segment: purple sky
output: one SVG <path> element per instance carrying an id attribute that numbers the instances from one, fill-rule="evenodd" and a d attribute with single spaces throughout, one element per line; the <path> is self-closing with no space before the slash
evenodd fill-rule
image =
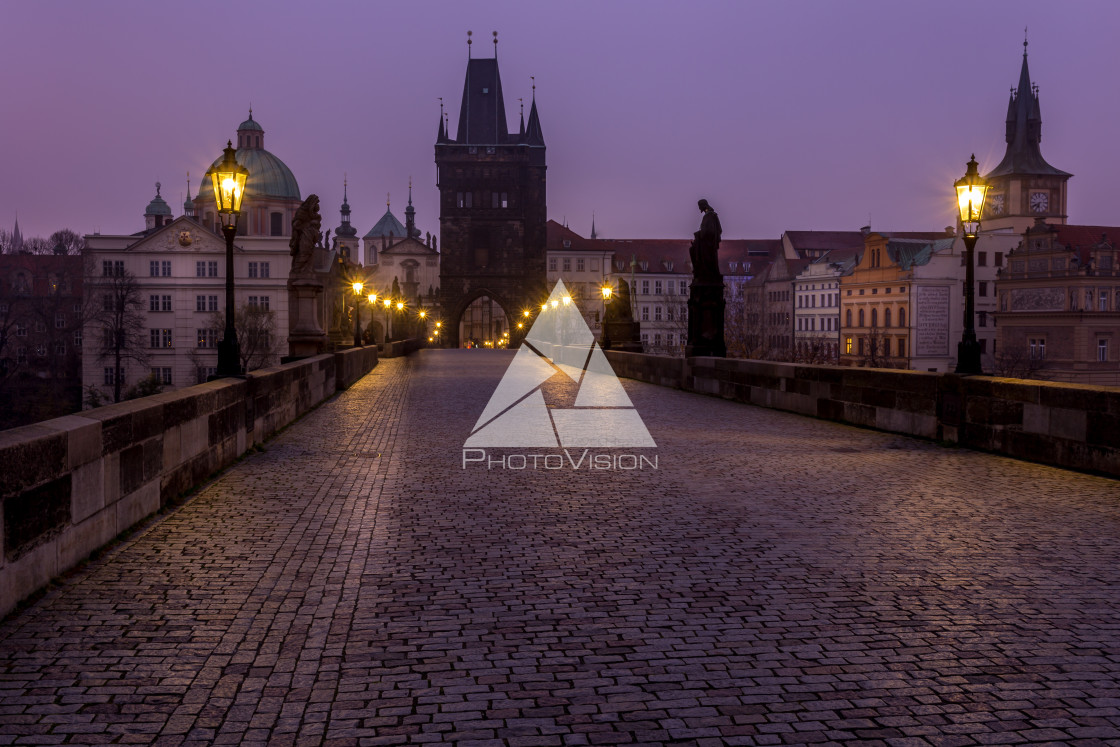
<path id="1" fill-rule="evenodd" d="M 1040 87 L 1045 158 L 1070 173 L 1070 222 L 1120 224 L 1114 182 L 1118 168 L 1115 40 L 1120 29 L 1120 2 L 1010 0 L 1002 2 L 650 2 L 302 2 L 41 2 L 7 3 L 0 57 L 4 128 L 0 144 L 0 227 L 10 230 L 17 211 L 24 236 L 45 235 L 59 228 L 116 233 L 138 231 L 156 180 L 178 216 L 189 170 L 193 189 L 252 104 L 270 150 L 293 168 L 303 195 L 320 194 L 325 226 L 337 227 L 344 172 L 348 174 L 354 223 L 362 235 L 383 212 L 387 190 L 401 219 L 410 174 L 420 230 L 439 231 L 433 153 L 440 95 L 456 120 L 465 69 L 467 28 L 475 32 L 474 56 L 492 56 L 491 31 L 500 31 L 499 55 L 509 122 L 516 128 L 518 96 L 528 97 L 533 74 L 549 159 L 549 216 L 587 235 L 593 209 L 604 237 L 687 237 L 697 226 L 696 198 L 704 196 L 718 209 L 728 238 L 777 238 L 785 229 L 856 229 L 867 223 L 881 230 L 937 230 L 953 222 L 951 186 L 973 151 L 986 172 L 1001 159 L 1008 90 L 1018 81 L 1024 26 L 1030 26 L 1030 73 Z"/>

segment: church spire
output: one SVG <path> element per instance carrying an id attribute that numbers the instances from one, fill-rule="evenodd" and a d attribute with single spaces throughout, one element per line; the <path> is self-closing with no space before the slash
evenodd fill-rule
<path id="1" fill-rule="evenodd" d="M 544 141 L 535 99 L 535 76 L 531 76 L 532 84 L 532 98 L 531 109 L 526 134 L 526 141 L 528 145 L 537 146 L 544 146 Z"/>
<path id="2" fill-rule="evenodd" d="M 592 220 L 590 238 L 593 239 L 597 239 L 598 237 L 596 230 L 595 223 L 595 214 L 593 211 L 593 216 Z"/>
<path id="3" fill-rule="evenodd" d="M 351 208 L 348 202 L 348 181 L 344 173 L 344 198 L 340 210 L 341 223 L 335 232 L 336 237 L 340 237 L 345 238 L 357 236 L 357 231 L 351 224 Z"/>
<path id="4" fill-rule="evenodd" d="M 414 238 L 419 236 L 420 232 L 415 226 L 415 209 L 412 203 L 412 181 L 410 176 L 409 183 L 408 204 L 405 210 L 406 220 L 406 236 Z"/>
<path id="5" fill-rule="evenodd" d="M 1070 175 L 1053 167 L 1044 160 L 1040 152 L 1041 130 L 1041 119 L 1038 88 L 1032 84 L 1028 64 L 1028 43 L 1025 39 L 1018 88 L 1012 91 L 1007 112 L 1005 138 L 1008 147 L 1002 162 L 985 177 L 999 176 L 1007 174 Z"/>
<path id="6" fill-rule="evenodd" d="M 195 217 L 194 201 L 191 195 L 189 171 L 187 173 L 187 182 L 186 197 L 184 203 L 184 216 L 192 218 Z"/>

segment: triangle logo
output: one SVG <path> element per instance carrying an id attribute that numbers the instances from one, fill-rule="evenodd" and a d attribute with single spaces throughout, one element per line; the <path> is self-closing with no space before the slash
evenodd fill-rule
<path id="1" fill-rule="evenodd" d="M 575 303 L 561 280 L 556 284 L 475 425 L 463 447 L 652 447 L 656 445 Z M 548 408 L 541 387 L 544 383 L 558 375 L 579 385 L 573 408 Z"/>

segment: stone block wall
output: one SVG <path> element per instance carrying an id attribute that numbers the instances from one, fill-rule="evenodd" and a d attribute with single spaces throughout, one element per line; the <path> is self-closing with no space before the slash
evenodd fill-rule
<path id="1" fill-rule="evenodd" d="M 943 441 L 1032 461 L 1120 477 L 1120 388 L 900 370 L 840 367 L 719 358 L 678 358 L 608 350 L 607 357 L 618 376 L 855 425 Z"/>
<path id="2" fill-rule="evenodd" d="M 248 374 L 244 379 L 223 379 L 175 391 L 111 405 L 0 433 L 0 617 L 8 613 L 21 601 L 134 525 L 229 465 L 252 446 L 263 441 L 369 371 L 377 362 L 376 348 L 359 348 L 305 359 Z"/>

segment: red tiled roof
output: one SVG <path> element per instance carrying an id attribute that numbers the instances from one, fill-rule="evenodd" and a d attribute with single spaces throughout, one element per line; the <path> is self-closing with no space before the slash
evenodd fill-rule
<path id="1" fill-rule="evenodd" d="M 632 257 L 640 263 L 645 261 L 647 269 L 640 271 L 649 273 L 660 272 L 679 274 L 691 272 L 689 250 L 692 240 L 687 238 L 673 239 L 588 239 L 550 219 L 547 225 L 547 246 L 548 250 L 604 251 L 613 252 L 617 270 L 617 261 L 623 261 L 627 272 Z M 742 274 L 744 265 L 759 265 L 768 262 L 781 253 L 781 241 L 766 239 L 723 239 L 720 244 L 719 259 L 722 271 L 726 274 Z M 736 263 L 736 270 L 730 270 L 730 262 Z M 569 247 L 562 246 L 565 239 L 571 243 Z M 671 263 L 673 269 L 669 271 L 667 263 Z"/>
<path id="2" fill-rule="evenodd" d="M 1120 245 L 1120 227 L 1076 225 L 1057 225 L 1056 240 L 1061 244 L 1072 247 L 1090 247 L 1101 243 L 1102 237 L 1114 246 Z"/>

